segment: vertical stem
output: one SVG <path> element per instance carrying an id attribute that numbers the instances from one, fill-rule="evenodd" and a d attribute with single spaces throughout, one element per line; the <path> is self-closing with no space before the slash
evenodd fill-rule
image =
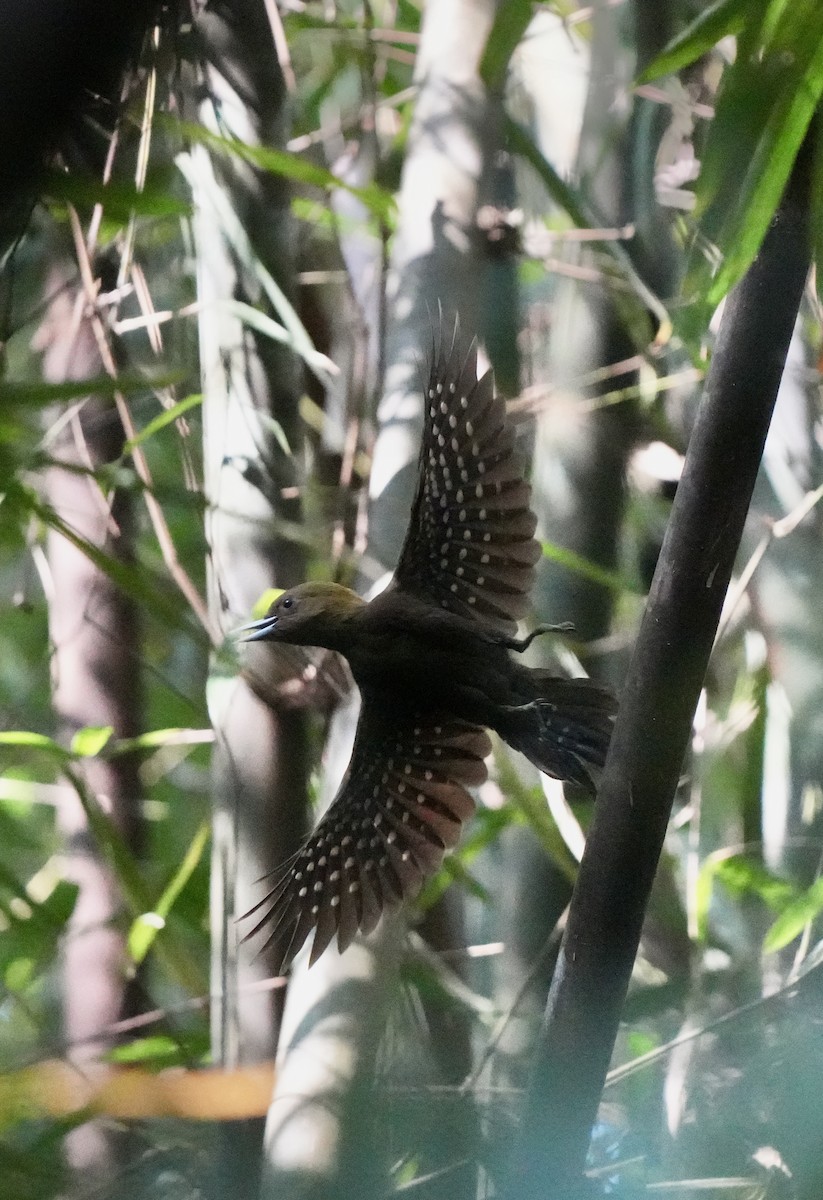
<path id="1" fill-rule="evenodd" d="M 584 855 L 540 1037 L 520 1138 L 515 1151 L 510 1196 L 572 1196 L 579 1188 L 591 1131 L 614 1041 L 696 705 L 743 528 L 809 265 L 808 156 L 803 150 L 757 259 L 728 299 L 707 382 L 625 687 L 593 824 Z"/>

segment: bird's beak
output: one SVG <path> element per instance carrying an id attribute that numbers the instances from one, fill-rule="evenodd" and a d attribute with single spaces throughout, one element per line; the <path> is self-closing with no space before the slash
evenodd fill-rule
<path id="1" fill-rule="evenodd" d="M 235 636 L 243 634 L 247 635 L 238 639 L 242 641 L 248 642 L 264 640 L 271 636 L 278 627 L 278 616 L 271 615 L 243 626 L 235 631 Z"/>

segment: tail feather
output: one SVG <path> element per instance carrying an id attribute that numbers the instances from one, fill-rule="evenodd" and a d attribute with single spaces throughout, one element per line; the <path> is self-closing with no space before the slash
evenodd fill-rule
<path id="1" fill-rule="evenodd" d="M 525 668 L 529 681 L 520 704 L 508 707 L 497 730 L 513 748 L 523 753 L 537 768 L 550 776 L 577 784 L 591 792 L 595 787 L 590 768 L 603 766 L 611 737 L 616 706 L 615 698 L 609 692 L 588 680 L 560 678 L 546 670 Z"/>

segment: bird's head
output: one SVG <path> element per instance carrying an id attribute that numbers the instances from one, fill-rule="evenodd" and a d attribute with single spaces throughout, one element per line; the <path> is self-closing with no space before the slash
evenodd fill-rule
<path id="1" fill-rule="evenodd" d="M 332 583 L 310 582 L 282 592 L 272 603 L 265 617 L 241 628 L 236 632 L 247 635 L 241 640 L 250 641 L 277 641 L 301 645 L 311 645 L 337 648 L 336 635 L 349 617 L 363 607 L 365 603 L 356 593 L 345 587 Z"/>

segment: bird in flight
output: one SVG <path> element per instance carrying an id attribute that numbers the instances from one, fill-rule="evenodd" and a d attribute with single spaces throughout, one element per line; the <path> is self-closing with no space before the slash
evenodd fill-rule
<path id="1" fill-rule="evenodd" d="M 246 640 L 323 647 L 346 656 L 363 701 L 350 764 L 333 802 L 300 850 L 276 872 L 274 886 L 246 916 L 263 911 L 247 939 L 266 929 L 264 949 L 276 941 L 285 946 L 284 968 L 314 930 L 310 963 L 314 963 L 335 937 L 342 952 L 359 931 L 371 932 L 384 909 L 413 895 L 455 844 L 474 805 L 469 789 L 485 781 L 490 728 L 546 774 L 594 790 L 590 767 L 603 765 L 611 734 L 615 703 L 611 694 L 588 680 L 562 678 L 516 660 L 538 633 L 569 629 L 565 626 L 539 626 L 525 638 L 517 638 L 517 621 L 526 614 L 540 548 L 534 536 L 536 524 L 511 422 L 489 372 L 478 380 L 476 348 L 460 350 L 457 327 L 451 345 L 434 350 L 424 397 L 424 423 L 417 483 L 408 529 L 392 583 L 370 603 L 336 583 L 307 582 L 279 594 L 264 618 L 242 628 Z"/>

